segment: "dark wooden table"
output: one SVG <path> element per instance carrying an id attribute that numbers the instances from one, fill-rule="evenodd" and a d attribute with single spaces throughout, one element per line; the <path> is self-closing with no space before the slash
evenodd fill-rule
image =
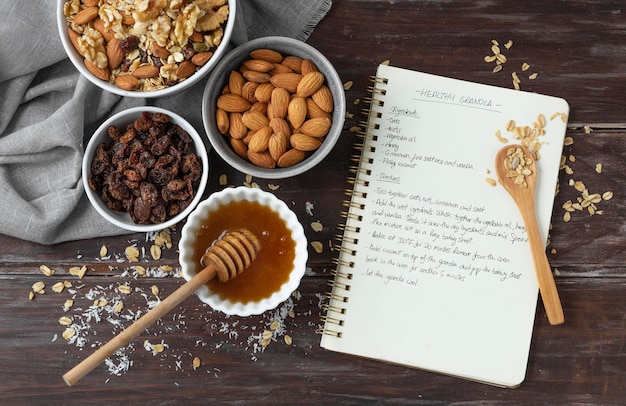
<path id="1" fill-rule="evenodd" d="M 151 289 L 157 285 L 161 298 L 179 287 L 177 249 L 180 226 L 172 232 L 173 247 L 164 249 L 160 261 L 150 257 L 151 237 L 143 234 L 78 241 L 47 247 L 0 235 L 0 404 L 112 404 L 124 401 L 134 404 L 461 404 L 623 404 L 626 400 L 626 267 L 624 214 L 626 143 L 626 10 L 621 0 L 500 2 L 466 1 L 335 1 L 329 14 L 315 30 L 309 42 L 332 60 L 344 82 L 354 82 L 346 93 L 349 114 L 342 138 L 330 156 L 310 173 L 282 181 L 252 180 L 267 191 L 269 182 L 280 186 L 274 193 L 290 205 L 304 225 L 309 240 L 323 243 L 321 254 L 310 248 L 309 269 L 296 295 L 271 313 L 249 318 L 227 317 L 210 309 L 193 296 L 144 334 L 114 360 L 117 366 L 133 363 L 127 371 L 115 376 L 115 366 L 100 366 L 71 389 L 64 384 L 60 376 L 129 323 L 104 306 L 90 312 L 95 300 L 123 298 L 125 313 L 144 311 L 156 298 Z M 335 251 L 330 248 L 341 219 L 343 193 L 353 136 L 349 129 L 357 123 L 368 80 L 379 63 L 388 59 L 395 66 L 512 88 L 511 71 L 519 73 L 523 90 L 563 97 L 571 104 L 569 137 L 574 141 L 563 150 L 573 174 L 560 171 L 560 191 L 556 197 L 548 255 L 556 274 L 567 322 L 557 327 L 548 325 L 541 303 L 538 307 L 526 380 L 518 389 L 504 389 L 327 351 L 319 347 L 321 296 L 326 291 Z M 578 211 L 565 223 L 563 202 L 581 196 L 569 180 L 582 180 L 592 193 L 614 192 L 614 198 L 598 205 L 601 215 Z M 220 190 L 219 175 L 226 174 L 230 185 L 241 185 L 248 180 L 211 153 L 213 169 L 207 191 Z M 512 39 L 505 68 L 496 74 L 485 60 L 494 39 L 503 44 Z M 69 316 L 83 324 L 75 342 L 64 339 L 60 317 Z M 138 264 L 126 261 L 124 249 L 135 244 L 143 253 Z M 39 280 L 46 283 L 46 293 L 29 300 L 30 287 Z M 85 266 L 87 270 L 82 280 L 70 274 L 70 268 Z M 144 349 L 144 342 L 166 345 L 161 353 Z M 68 280 L 73 286 L 55 294 L 51 286 Z M 260 344 L 264 330 L 272 331 L 272 339 L 265 348 Z M 119 284 L 130 285 L 132 294 L 122 295 L 116 289 Z M 47 278 L 38 268 L 45 264 L 56 272 Z M 147 269 L 148 276 L 135 276 L 136 264 Z M 309 225 L 318 220 L 324 228 L 315 232 Z M 372 328 L 384 328 L 384 320 L 373 320 Z M 73 297 L 73 307 L 64 312 L 64 302 Z M 524 61 L 532 66 L 526 73 L 520 70 Z M 103 244 L 109 250 L 106 256 L 99 255 Z M 534 81 L 526 76 L 533 72 L 540 74 Z M 199 367 L 192 366 L 195 356 L 201 360 Z"/>

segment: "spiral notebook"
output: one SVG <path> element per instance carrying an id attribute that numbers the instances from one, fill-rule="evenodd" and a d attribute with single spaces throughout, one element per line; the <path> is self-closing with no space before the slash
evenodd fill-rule
<path id="1" fill-rule="evenodd" d="M 337 246 L 339 253 L 323 320 L 321 346 L 327 349 L 422 369 L 505 387 L 517 387 L 525 378 L 538 297 L 538 287 L 523 221 L 512 199 L 501 185 L 495 185 L 494 159 L 497 151 L 505 144 L 525 143 L 538 154 L 536 201 L 537 215 L 542 237 L 547 238 L 569 109 L 565 99 L 457 80 L 385 65 L 380 65 L 372 81 L 371 96 L 363 125 L 363 143 L 358 145 L 347 200 L 343 233 Z M 537 317 L 546 317 L 542 308 Z"/>

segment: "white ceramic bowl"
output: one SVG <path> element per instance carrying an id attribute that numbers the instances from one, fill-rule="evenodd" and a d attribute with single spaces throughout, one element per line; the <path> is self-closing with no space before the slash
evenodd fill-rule
<path id="1" fill-rule="evenodd" d="M 221 59 L 212 72 L 205 88 L 202 106 L 203 123 L 209 139 L 212 145 L 220 156 L 234 168 L 244 173 L 267 179 L 280 179 L 295 176 L 305 172 L 317 165 L 330 153 L 340 136 L 344 126 L 346 109 L 345 94 L 342 81 L 331 63 L 320 51 L 301 41 L 286 37 L 273 36 L 255 39 L 238 46 Z M 292 55 L 312 60 L 325 77 L 334 99 L 334 106 L 332 114 L 332 126 L 321 146 L 303 161 L 290 167 L 282 168 L 261 168 L 238 156 L 232 148 L 227 137 L 221 134 L 217 128 L 215 111 L 217 100 L 227 82 L 231 71 L 239 69 L 242 63 L 249 58 L 249 54 L 253 49 L 268 48 L 279 52 L 284 56 Z"/>
<path id="2" fill-rule="evenodd" d="M 234 188 L 228 188 L 210 195 L 207 199 L 200 203 L 187 220 L 182 230 L 179 245 L 179 260 L 181 265 L 183 277 L 188 281 L 201 270 L 199 259 L 194 257 L 192 246 L 203 220 L 207 219 L 220 207 L 233 202 L 248 201 L 257 202 L 268 207 L 279 215 L 291 232 L 291 237 L 295 243 L 295 256 L 292 269 L 287 282 L 283 283 L 279 291 L 274 292 L 271 296 L 254 302 L 242 303 L 222 299 L 206 285 L 195 291 L 198 297 L 214 309 L 231 315 L 246 316 L 259 314 L 275 308 L 289 297 L 298 287 L 306 269 L 306 263 L 308 258 L 307 243 L 303 228 L 295 215 L 284 202 L 271 193 L 255 188 L 238 187 Z"/>
<path id="3" fill-rule="evenodd" d="M 124 90 L 109 82 L 99 79 L 88 70 L 84 65 L 83 58 L 71 43 L 68 32 L 68 26 L 63 11 L 63 6 L 68 0 L 58 0 L 57 5 L 57 24 L 60 37 L 67 55 L 78 71 L 91 82 L 97 86 L 112 93 L 128 97 L 154 98 L 172 95 L 190 87 L 202 80 L 214 67 L 227 50 L 234 30 L 237 5 L 236 4 L 237 0 L 229 0 L 229 16 L 224 28 L 224 33 L 222 41 L 209 61 L 188 78 L 170 87 L 152 91 L 130 91 Z"/>
<path id="4" fill-rule="evenodd" d="M 155 231 L 169 227 L 178 223 L 190 214 L 201 199 L 207 183 L 209 170 L 208 154 L 202 138 L 189 122 L 173 112 L 161 108 L 146 106 L 141 106 L 125 110 L 114 115 L 100 125 L 91 138 L 86 148 L 82 164 L 82 174 L 84 189 L 91 203 L 97 211 L 101 215 L 116 226 L 132 231 L 142 232 Z M 162 223 L 154 224 L 135 224 L 128 213 L 116 211 L 109 209 L 98 194 L 89 187 L 89 176 L 92 160 L 98 146 L 104 142 L 112 142 L 107 133 L 109 126 L 114 125 L 123 130 L 129 124 L 142 115 L 143 111 L 153 113 L 157 112 L 167 114 L 170 118 L 170 122 L 177 124 L 189 134 L 193 140 L 195 152 L 201 160 L 203 167 L 202 174 L 196 194 L 189 206 L 177 215 Z"/>

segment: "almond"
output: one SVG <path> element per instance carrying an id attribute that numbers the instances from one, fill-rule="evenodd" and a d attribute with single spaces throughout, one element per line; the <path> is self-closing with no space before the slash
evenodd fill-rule
<path id="1" fill-rule="evenodd" d="M 280 73 L 272 76 L 270 80 L 272 84 L 276 87 L 284 88 L 291 93 L 295 93 L 297 89 L 299 83 L 303 76 L 298 73 Z"/>
<path id="2" fill-rule="evenodd" d="M 241 96 L 245 99 L 250 103 L 254 103 L 258 101 L 255 96 L 255 92 L 257 88 L 260 84 L 252 81 L 248 81 L 243 84 L 241 91 Z"/>
<path id="3" fill-rule="evenodd" d="M 244 78 L 248 80 L 249 81 L 257 83 L 266 83 L 270 81 L 270 74 L 266 72 L 260 72 L 252 70 L 244 70 L 243 73 Z"/>
<path id="4" fill-rule="evenodd" d="M 267 112 L 268 104 L 267 102 L 258 101 L 254 103 L 253 103 L 249 111 L 256 111 L 261 113 L 267 116 Z"/>
<path id="5" fill-rule="evenodd" d="M 137 77 L 140 78 L 154 78 L 158 76 L 160 72 L 158 67 L 151 65 L 147 64 L 149 65 L 144 65 L 139 67 L 132 72 L 132 75 Z"/>
<path id="6" fill-rule="evenodd" d="M 79 34 L 75 31 L 72 29 L 68 29 L 68 34 L 71 42 L 80 55 L 83 56 L 83 54 L 80 50 L 78 43 L 78 39 L 80 38 L 80 34 Z"/>
<path id="7" fill-rule="evenodd" d="M 255 91 L 255 96 L 258 101 L 267 102 L 269 102 L 271 97 L 272 92 L 275 88 L 273 84 L 269 83 L 264 83 L 259 85 Z"/>
<path id="8" fill-rule="evenodd" d="M 313 118 L 326 117 L 330 119 L 330 114 L 321 109 L 314 100 L 310 97 L 309 97 L 305 99 L 307 106 L 307 115 L 309 118 Z"/>
<path id="9" fill-rule="evenodd" d="M 213 54 L 213 52 L 212 52 L 206 51 L 208 52 L 200 52 L 195 54 L 191 59 L 191 61 L 194 65 L 199 66 L 203 66 L 212 58 Z"/>
<path id="10" fill-rule="evenodd" d="M 224 110 L 220 108 L 216 108 L 216 124 L 219 132 L 224 135 L 228 133 L 230 120 L 229 119 L 229 114 Z"/>
<path id="11" fill-rule="evenodd" d="M 115 38 L 114 31 L 110 30 L 104 26 L 104 21 L 100 18 L 98 17 L 93 20 L 93 28 L 97 30 L 102 36 L 104 38 L 105 42 L 108 42 Z"/>
<path id="12" fill-rule="evenodd" d="M 245 111 L 242 116 L 242 120 L 245 126 L 253 131 L 257 131 L 264 127 L 268 127 L 270 121 L 268 117 L 262 113 L 258 111 Z"/>
<path id="13" fill-rule="evenodd" d="M 230 142 L 233 149 L 235 153 L 239 156 L 244 159 L 248 159 L 247 152 L 247 145 L 240 139 L 231 138 Z"/>
<path id="14" fill-rule="evenodd" d="M 311 71 L 303 76 L 297 86 L 296 95 L 303 98 L 310 96 L 316 92 L 324 82 L 325 79 L 323 74 L 317 71 Z"/>
<path id="15" fill-rule="evenodd" d="M 290 136 L 292 132 L 290 127 L 289 126 L 289 125 L 284 119 L 280 118 L 274 118 L 270 120 L 269 125 L 273 130 L 273 132 L 277 134 L 279 133 L 283 134 L 286 138 L 286 141 L 288 141 L 288 137 Z"/>
<path id="16" fill-rule="evenodd" d="M 84 58 L 84 63 L 87 68 L 93 75 L 102 80 L 108 81 L 109 77 L 109 72 L 108 68 L 100 68 L 95 65 L 88 60 Z"/>
<path id="17" fill-rule="evenodd" d="M 264 127 L 257 131 L 252 135 L 248 144 L 248 151 L 260 153 L 268 150 L 269 140 L 273 133 L 272 129 L 268 126 Z"/>
<path id="18" fill-rule="evenodd" d="M 247 135 L 248 129 L 244 124 L 242 118 L 242 112 L 231 112 L 229 115 L 229 123 L 230 123 L 228 132 L 231 137 L 235 139 L 242 139 Z"/>
<path id="19" fill-rule="evenodd" d="M 176 76 L 180 79 L 184 79 L 189 77 L 195 73 L 196 69 L 196 65 L 194 64 L 189 60 L 184 60 L 186 61 L 181 62 L 177 69 L 176 70 Z"/>
<path id="20" fill-rule="evenodd" d="M 287 151 L 288 144 L 287 143 L 287 138 L 284 134 L 280 133 L 275 133 L 271 135 L 268 144 L 268 150 L 271 156 L 274 160 L 278 161 L 281 156 Z"/>
<path id="21" fill-rule="evenodd" d="M 156 41 L 153 41 L 150 46 L 150 50 L 153 56 L 163 59 L 167 59 L 170 55 L 170 53 L 166 48 L 159 45 L 158 45 Z"/>
<path id="22" fill-rule="evenodd" d="M 128 91 L 136 90 L 139 86 L 139 80 L 137 77 L 130 75 L 124 75 L 115 77 L 115 85 L 124 90 L 130 90 Z"/>
<path id="23" fill-rule="evenodd" d="M 290 68 L 286 66 L 279 63 L 275 63 L 274 66 L 274 68 L 269 73 L 272 75 L 280 74 L 281 73 L 294 73 Z"/>
<path id="24" fill-rule="evenodd" d="M 301 66 L 301 74 L 304 75 L 310 72 L 316 71 L 319 72 L 319 70 L 315 64 L 314 62 L 309 59 L 303 59 Z"/>
<path id="25" fill-rule="evenodd" d="M 91 6 L 93 7 L 88 7 L 80 11 L 75 15 L 73 20 L 74 24 L 79 25 L 85 24 L 94 20 L 98 15 L 99 11 L 99 7 L 95 6 Z"/>
<path id="26" fill-rule="evenodd" d="M 271 98 L 270 102 L 271 110 L 273 117 L 283 118 L 286 117 L 291 96 L 287 90 L 283 88 L 277 87 L 272 91 Z"/>
<path id="27" fill-rule="evenodd" d="M 242 96 L 242 88 L 245 82 L 245 79 L 240 72 L 233 70 L 229 76 L 228 87 L 231 93 Z"/>
<path id="28" fill-rule="evenodd" d="M 300 132 L 306 135 L 313 137 L 322 137 L 326 135 L 330 129 L 332 123 L 330 119 L 326 117 L 320 117 L 318 118 L 312 118 L 304 122 L 300 128 Z"/>
<path id="29" fill-rule="evenodd" d="M 251 104 L 245 99 L 241 96 L 234 94 L 224 94 L 219 96 L 217 100 L 217 106 L 230 113 L 233 112 L 242 112 L 246 111 L 250 108 Z"/>
<path id="30" fill-rule="evenodd" d="M 251 70 L 257 72 L 261 72 L 266 73 L 270 72 L 273 68 L 273 63 L 266 60 L 258 59 L 250 59 L 245 61 L 244 61 L 242 65 L 244 69 Z"/>
<path id="31" fill-rule="evenodd" d="M 316 92 L 311 95 L 311 97 L 316 104 L 324 111 L 329 113 L 333 111 L 334 105 L 333 98 L 332 94 L 330 90 L 327 85 L 322 85 Z"/>
<path id="32" fill-rule="evenodd" d="M 306 118 L 307 112 L 307 105 L 305 99 L 298 97 L 294 97 L 289 103 L 287 116 L 289 121 L 294 128 L 300 128 L 304 122 Z"/>
<path id="33" fill-rule="evenodd" d="M 124 52 L 120 49 L 120 45 L 121 41 L 117 38 L 113 38 L 107 43 L 106 47 L 106 51 L 108 62 L 109 69 L 113 70 L 119 67 L 122 62 L 124 58 Z"/>
<path id="34" fill-rule="evenodd" d="M 278 159 L 277 164 L 280 167 L 289 167 L 297 164 L 303 161 L 306 155 L 306 152 L 296 149 L 291 149 L 287 151 Z"/>
<path id="35" fill-rule="evenodd" d="M 301 133 L 297 133 L 290 136 L 290 143 L 292 147 L 298 150 L 305 151 L 311 151 L 315 150 L 321 146 L 322 142 L 319 138 L 313 137 Z"/>
<path id="36" fill-rule="evenodd" d="M 287 56 L 285 57 L 284 57 L 281 63 L 282 64 L 290 68 L 293 72 L 300 73 L 301 73 L 301 70 L 302 58 L 295 56 Z"/>
<path id="37" fill-rule="evenodd" d="M 193 42 L 197 42 L 201 43 L 204 42 L 204 37 L 201 32 L 196 31 L 194 30 L 192 34 L 192 35 L 189 36 L 189 39 Z"/>
<path id="38" fill-rule="evenodd" d="M 260 48 L 262 49 L 257 49 L 250 52 L 249 54 L 250 58 L 263 60 L 273 63 L 279 63 L 283 60 L 283 56 L 278 52 L 270 49 Z"/>
<path id="39" fill-rule="evenodd" d="M 276 167 L 276 161 L 270 156 L 269 152 L 265 151 L 265 152 L 258 153 L 248 150 L 247 156 L 250 161 L 251 162 L 256 165 L 265 168 L 272 169 Z"/>
<path id="40" fill-rule="evenodd" d="M 128 12 L 123 12 L 122 14 L 121 12 L 122 18 L 122 24 L 132 26 L 134 25 L 136 21 L 135 20 L 133 16 Z"/>

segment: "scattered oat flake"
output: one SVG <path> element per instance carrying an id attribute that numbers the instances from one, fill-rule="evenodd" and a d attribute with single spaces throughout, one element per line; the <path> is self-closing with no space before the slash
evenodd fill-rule
<path id="1" fill-rule="evenodd" d="M 504 46 L 506 49 L 510 49 L 513 45 L 513 42 L 514 41 L 510 40 L 508 42 L 504 44 Z"/>
<path id="2" fill-rule="evenodd" d="M 602 173 L 602 165 L 603 164 L 599 163 L 595 165 L 595 170 L 598 174 Z"/>
<path id="3" fill-rule="evenodd" d="M 139 255 L 139 251 L 137 247 L 133 246 L 129 246 L 125 248 L 125 254 L 127 258 L 130 262 L 138 262 Z"/>
<path id="4" fill-rule="evenodd" d="M 200 367 L 201 365 L 201 360 L 198 356 L 194 357 L 192 364 L 194 370 Z"/>
<path id="5" fill-rule="evenodd" d="M 64 286 L 63 282 L 58 282 L 52 286 L 52 290 L 56 293 L 60 293 L 64 290 L 65 286 Z"/>
<path id="6" fill-rule="evenodd" d="M 557 252 L 558 251 L 554 248 L 551 249 L 551 254 L 556 254 Z"/>
<path id="7" fill-rule="evenodd" d="M 267 185 L 270 190 L 275 191 L 279 189 L 280 187 L 280 185 L 276 184 L 269 184 Z"/>
<path id="8" fill-rule="evenodd" d="M 70 327 L 65 330 L 62 335 L 64 339 L 68 340 L 76 335 L 76 331 L 74 328 Z"/>
<path id="9" fill-rule="evenodd" d="M 573 144 L 574 142 L 573 138 L 568 136 L 564 138 L 564 146 L 569 146 Z"/>
<path id="10" fill-rule="evenodd" d="M 488 177 L 484 179 L 489 185 L 495 187 L 497 184 L 496 180 L 490 177 Z"/>
<path id="11" fill-rule="evenodd" d="M 311 228 L 316 232 L 320 232 L 323 230 L 323 226 L 321 222 L 317 221 L 315 221 L 311 223 Z"/>
<path id="12" fill-rule="evenodd" d="M 524 72 L 528 70 L 529 68 L 530 70 L 530 65 L 528 63 L 524 62 L 521 67 L 521 70 Z"/>
<path id="13" fill-rule="evenodd" d="M 379 64 L 384 65 L 389 65 L 390 63 L 390 59 L 389 61 L 388 59 L 383 61 Z"/>
<path id="14" fill-rule="evenodd" d="M 121 285 L 119 286 L 118 287 L 118 291 L 121 293 L 126 294 L 130 294 L 131 292 L 131 287 L 127 285 Z"/>
<path id="15" fill-rule="evenodd" d="M 84 265 L 80 267 L 70 267 L 69 269 L 69 273 L 74 276 L 76 276 L 80 279 L 82 279 L 83 278 L 85 274 L 87 269 L 85 265 Z"/>
<path id="16" fill-rule="evenodd" d="M 150 247 L 150 251 L 151 255 L 154 260 L 158 260 L 161 259 L 162 250 L 161 249 L 158 245 L 155 244 Z"/>
<path id="17" fill-rule="evenodd" d="M 33 292 L 42 294 L 45 293 L 44 289 L 46 285 L 45 284 L 43 281 L 39 281 L 32 285 L 32 290 Z"/>
<path id="18" fill-rule="evenodd" d="M 323 244 L 319 241 L 313 241 L 309 244 L 312 246 L 316 253 L 322 253 L 323 251 Z"/>
<path id="19" fill-rule="evenodd" d="M 349 90 L 351 89 L 353 85 L 353 81 L 348 81 L 343 84 L 344 91 L 345 90 Z"/>
<path id="20" fill-rule="evenodd" d="M 33 300 L 35 296 L 34 292 L 32 291 L 30 291 L 29 294 L 29 300 Z"/>
<path id="21" fill-rule="evenodd" d="M 287 345 L 291 345 L 292 343 L 292 339 L 290 335 L 285 335 L 284 338 L 284 340 Z"/>
<path id="22" fill-rule="evenodd" d="M 602 200 L 606 200 L 605 201 L 612 199 L 613 196 L 613 192 L 611 191 L 607 191 L 602 194 Z"/>
<path id="23" fill-rule="evenodd" d="M 69 326 L 72 324 L 72 320 L 71 318 L 66 316 L 63 316 L 59 318 L 59 324 L 63 325 L 64 326 Z"/>
<path id="24" fill-rule="evenodd" d="M 538 73 L 535 72 L 535 73 L 530 74 L 528 77 L 529 80 L 534 80 L 538 77 Z"/>
<path id="25" fill-rule="evenodd" d="M 152 349 L 154 353 L 159 353 L 163 352 L 165 348 L 164 345 L 159 343 L 160 344 L 155 344 Z"/>
<path id="26" fill-rule="evenodd" d="M 270 330 L 273 331 L 278 330 L 276 329 L 280 328 L 280 322 L 278 320 L 274 320 L 270 325 Z"/>
<path id="27" fill-rule="evenodd" d="M 160 292 L 158 287 L 156 285 L 152 285 L 151 287 L 151 291 L 154 296 L 158 296 Z"/>
<path id="28" fill-rule="evenodd" d="M 54 275 L 55 271 L 51 269 L 47 266 L 45 265 L 41 265 L 39 268 L 42 273 L 46 276 L 50 276 Z"/>
<path id="29" fill-rule="evenodd" d="M 102 245 L 100 249 L 99 254 L 100 258 L 106 257 L 108 253 L 108 249 L 106 245 Z"/>
<path id="30" fill-rule="evenodd" d="M 222 186 L 224 186 L 228 184 L 228 179 L 226 174 L 221 174 L 219 178 L 219 184 Z"/>

